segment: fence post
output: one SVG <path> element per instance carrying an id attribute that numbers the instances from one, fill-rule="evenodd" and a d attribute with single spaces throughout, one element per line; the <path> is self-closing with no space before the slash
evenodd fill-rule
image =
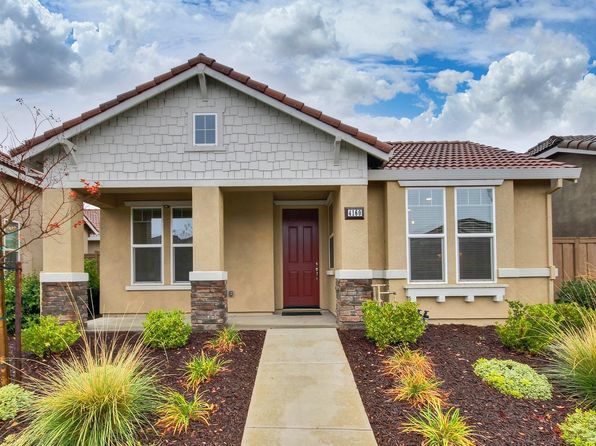
<path id="1" fill-rule="evenodd" d="M 22 263 L 18 261 L 15 268 L 15 350 L 14 354 L 15 362 L 15 381 L 20 382 L 22 374 L 22 353 L 21 340 L 22 318 Z"/>

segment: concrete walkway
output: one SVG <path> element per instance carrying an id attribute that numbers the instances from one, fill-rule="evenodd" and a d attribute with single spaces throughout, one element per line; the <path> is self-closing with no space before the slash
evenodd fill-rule
<path id="1" fill-rule="evenodd" d="M 341 445 L 360 446 L 376 446 L 376 442 L 337 332 L 331 328 L 269 329 L 267 333 L 250 405 L 242 442 L 242 446 L 280 445 L 289 446 Z"/>

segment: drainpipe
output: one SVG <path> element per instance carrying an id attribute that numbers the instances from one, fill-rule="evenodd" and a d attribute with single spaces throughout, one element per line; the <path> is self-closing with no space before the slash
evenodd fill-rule
<path id="1" fill-rule="evenodd" d="M 554 303 L 554 282 L 558 274 L 558 270 L 554 265 L 553 242 L 553 232 L 552 209 L 552 194 L 563 187 L 563 179 L 560 178 L 555 180 L 551 180 L 551 188 L 547 193 L 547 260 L 550 271 L 549 281 L 548 300 L 550 304 Z"/>

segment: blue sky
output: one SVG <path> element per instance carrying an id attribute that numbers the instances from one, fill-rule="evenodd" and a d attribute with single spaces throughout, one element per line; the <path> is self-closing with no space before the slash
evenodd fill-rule
<path id="1" fill-rule="evenodd" d="M 521 151 L 552 134 L 596 133 L 596 2 L 585 0 L 570 1 L 554 0 L 403 0 L 391 2 L 370 2 L 359 0 L 263 0 L 241 1 L 215 0 L 123 0 L 116 2 L 101 0 L 4 0 L 0 2 L 0 108 L 6 147 L 37 132 L 28 113 L 15 101 L 17 97 L 64 121 L 202 52 L 288 94 L 379 137 L 390 140 L 468 139 Z"/>

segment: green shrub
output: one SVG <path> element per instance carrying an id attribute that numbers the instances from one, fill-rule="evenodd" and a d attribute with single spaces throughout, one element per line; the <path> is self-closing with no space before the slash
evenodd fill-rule
<path id="1" fill-rule="evenodd" d="M 543 400 L 548 400 L 552 398 L 552 387 L 545 376 L 538 373 L 528 365 L 511 360 L 504 360 L 479 358 L 473 366 L 474 373 L 478 376 L 486 383 L 503 393 L 517 398 Z"/>
<path id="2" fill-rule="evenodd" d="M 16 384 L 9 384 L 0 388 L 0 420 L 5 421 L 14 419 L 18 413 L 29 406 L 33 400 L 33 393 L 24 389 L 20 386 Z"/>
<path id="3" fill-rule="evenodd" d="M 38 274 L 32 274 L 28 275 L 24 275 L 22 279 L 22 323 L 24 327 L 36 322 L 39 318 L 40 312 L 40 283 Z M 5 276 L 6 319 L 7 327 L 9 334 L 14 334 L 15 322 L 15 274 L 11 272 Z"/>
<path id="4" fill-rule="evenodd" d="M 99 295 L 100 288 L 99 275 L 99 270 L 96 258 L 85 258 L 84 261 L 84 270 L 89 276 L 88 286 L 94 296 Z"/>
<path id="5" fill-rule="evenodd" d="M 415 303 L 411 302 L 399 303 L 380 303 L 370 300 L 363 302 L 362 309 L 366 337 L 375 342 L 378 347 L 383 348 L 391 344 L 404 343 L 415 343 L 420 336 L 425 332 L 426 324 L 422 318 L 418 313 L 418 309 Z"/>
<path id="6" fill-rule="evenodd" d="M 143 341 L 145 344 L 155 348 L 174 348 L 181 347 L 187 344 L 191 331 L 191 326 L 184 321 L 184 314 L 178 310 L 174 311 L 154 310 L 148 313 L 146 320 L 143 325 Z"/>
<path id="7" fill-rule="evenodd" d="M 583 401 L 588 405 L 596 408 L 596 313 L 585 313 L 583 327 L 563 327 L 557 333 L 555 339 L 546 352 L 546 359 L 548 363 L 546 373 L 560 388 L 568 394 Z"/>
<path id="8" fill-rule="evenodd" d="M 575 446 L 596 446 L 596 410 L 584 411 L 580 409 L 576 409 L 574 413 L 568 415 L 564 421 L 564 422 L 559 425 L 562 433 L 562 438 L 568 445 Z"/>
<path id="9" fill-rule="evenodd" d="M 28 424 L 16 441 L 17 446 L 70 446 L 74 445 L 99 446 L 136 445 L 142 431 L 152 429 L 153 415 L 162 401 L 162 391 L 158 386 L 158 370 L 155 364 L 150 363 L 141 344 L 107 345 L 105 340 L 98 338 L 91 347 L 87 342 L 82 354 L 58 360 L 55 366 L 41 378 L 33 383 L 41 394 L 24 415 Z"/>
<path id="10" fill-rule="evenodd" d="M 440 405 L 434 404 L 421 410 L 419 416 L 410 416 L 401 431 L 407 433 L 412 432 L 421 435 L 424 439 L 421 445 L 428 446 L 473 446 L 476 444 L 475 439 L 476 435 L 468 424 L 466 419 L 460 415 L 459 409 L 453 407 L 444 412 Z"/>
<path id="11" fill-rule="evenodd" d="M 60 324 L 58 318 L 51 316 L 41 316 L 38 322 L 30 325 L 22 331 L 22 345 L 23 351 L 32 353 L 40 358 L 53 353 L 59 353 L 64 351 L 78 340 L 81 335 L 78 324 L 74 322 L 68 322 L 64 324 Z"/>
<path id="12" fill-rule="evenodd" d="M 185 375 L 187 382 L 187 387 L 196 390 L 200 384 L 209 380 L 215 375 L 224 369 L 229 362 L 220 358 L 219 355 L 211 356 L 207 356 L 203 350 L 200 356 L 195 356 L 185 365 Z"/>
<path id="13" fill-rule="evenodd" d="M 559 291 L 557 300 L 560 302 L 575 303 L 586 308 L 596 309 L 596 279 L 591 277 L 580 277 L 573 280 L 563 282 Z"/>
<path id="14" fill-rule="evenodd" d="M 560 327 L 582 325 L 582 308 L 573 304 L 545 304 L 525 305 L 516 301 L 508 301 L 509 307 L 509 315 L 507 321 L 503 324 L 497 324 L 496 331 L 505 346 L 514 350 L 522 352 L 538 353 L 543 351 L 554 338 L 555 334 Z"/>
<path id="15" fill-rule="evenodd" d="M 190 421 L 200 421 L 205 424 L 209 424 L 210 416 L 216 406 L 204 400 L 203 395 L 199 394 L 195 394 L 193 399 L 189 401 L 180 392 L 171 391 L 166 395 L 166 400 L 158 409 L 158 413 L 160 417 L 157 423 L 160 426 L 167 432 L 171 432 L 175 434 L 187 431 Z"/>

